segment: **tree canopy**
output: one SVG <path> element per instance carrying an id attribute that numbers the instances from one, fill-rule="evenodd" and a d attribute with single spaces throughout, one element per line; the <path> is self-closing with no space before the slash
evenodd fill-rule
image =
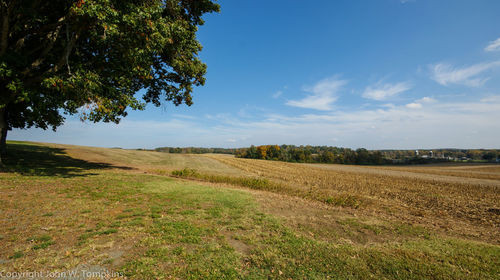
<path id="1" fill-rule="evenodd" d="M 203 85 L 205 81 L 206 65 L 199 60 L 198 53 L 202 48 L 196 37 L 197 28 L 204 23 L 202 14 L 219 11 L 219 5 L 209 0 L 52 0 L 1 0 L 0 41 L 0 125 L 4 147 L 7 129 L 36 127 L 55 129 L 64 122 L 64 114 L 81 114 L 82 119 L 94 122 L 102 121 L 118 123 L 127 113 L 127 109 L 144 109 L 146 102 L 158 106 L 164 102 L 191 105 L 193 86 Z M 141 99 L 135 95 L 142 88 L 145 92 Z"/>

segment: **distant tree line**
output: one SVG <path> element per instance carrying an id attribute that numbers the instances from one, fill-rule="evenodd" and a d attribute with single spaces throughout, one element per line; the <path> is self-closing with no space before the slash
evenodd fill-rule
<path id="1" fill-rule="evenodd" d="M 464 161 L 462 160 L 471 161 L 496 161 L 497 158 L 500 157 L 500 150 L 490 149 L 432 149 L 430 150 L 380 150 L 384 157 L 397 160 L 420 159 L 435 159 L 433 160 L 444 159 L 450 161 Z"/>
<path id="2" fill-rule="evenodd" d="M 237 149 L 225 148 L 213 148 L 191 147 L 160 147 L 155 149 L 155 151 L 169 153 L 195 154 L 217 153 L 218 154 L 235 154 Z"/>
<path id="3" fill-rule="evenodd" d="M 318 146 L 270 145 L 264 145 L 262 146 L 251 146 L 250 148 L 238 149 L 236 152 L 235 157 L 273 160 L 292 162 L 313 163 L 328 163 L 349 164 L 374 165 L 387 164 L 392 162 L 385 158 L 381 152 L 377 151 L 369 151 L 362 148 L 355 150 L 344 148 L 324 146 Z"/>
<path id="4" fill-rule="evenodd" d="M 325 163 L 367 165 L 402 164 L 417 164 L 447 162 L 461 161 L 476 162 L 496 162 L 500 156 L 500 150 L 472 149 L 444 149 L 422 150 L 369 150 L 361 148 L 355 150 L 348 148 L 325 146 L 314 146 L 276 145 L 269 145 L 253 146 L 253 145 L 248 148 L 212 148 L 190 147 L 162 147 L 154 149 L 159 152 L 190 154 L 219 153 L 217 154 L 232 154 L 240 158 L 246 158 L 272 160 L 306 163 Z"/>

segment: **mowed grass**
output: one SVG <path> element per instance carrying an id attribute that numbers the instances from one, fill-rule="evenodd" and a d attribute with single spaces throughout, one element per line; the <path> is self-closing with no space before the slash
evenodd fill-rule
<path id="1" fill-rule="evenodd" d="M 305 224 L 300 227 L 292 226 L 279 216 L 273 216 L 260 205 L 253 192 L 222 187 L 140 172 L 130 164 L 94 163 L 70 157 L 62 150 L 45 146 L 22 143 L 9 143 L 9 153 L 17 158 L 9 158 L 8 172 L 0 174 L 0 271 L 65 271 L 77 269 L 83 265 L 90 265 L 120 272 L 128 279 L 329 279 L 498 279 L 500 249 L 498 245 L 442 235 L 426 228 L 391 221 L 374 223 L 355 216 L 330 220 L 339 230 L 324 230 Z M 352 235 L 381 237 L 375 242 L 356 242 Z M 181 167 L 174 165 L 160 168 L 167 170 Z M 133 151 L 133 155 L 140 155 L 140 151 Z"/>

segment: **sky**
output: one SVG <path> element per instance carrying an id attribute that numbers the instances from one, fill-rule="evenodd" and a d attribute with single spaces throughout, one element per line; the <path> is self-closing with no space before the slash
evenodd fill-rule
<path id="1" fill-rule="evenodd" d="M 165 146 L 230 147 L 270 144 L 318 145 L 375 149 L 500 148 L 500 4 L 499 0 L 310 0 L 259 0 L 247 1 L 221 0 L 221 13 L 205 15 L 206 24 L 199 29 L 198 38 L 204 48 L 199 57 L 208 65 L 206 86 L 194 88 L 192 107 L 167 104 L 158 108 L 148 104 L 146 111 L 133 111 L 118 125 L 111 123 L 82 123 L 77 116 L 68 116 L 64 125 L 55 132 L 35 128 L 9 131 L 9 139 L 106 147 L 139 148 L 152 148 Z"/>

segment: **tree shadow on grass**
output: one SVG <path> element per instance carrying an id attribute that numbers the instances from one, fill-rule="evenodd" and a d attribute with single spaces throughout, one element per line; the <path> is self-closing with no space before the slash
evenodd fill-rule
<path id="1" fill-rule="evenodd" d="M 119 166 L 106 163 L 97 163 L 73 158 L 67 155 L 64 149 L 30 144 L 7 143 L 7 155 L 3 158 L 5 166 L 0 171 L 19 173 L 23 175 L 44 176 L 76 177 L 81 176 L 97 175 L 96 173 L 88 172 L 92 170 L 109 169 L 115 168 L 129 170 L 134 169 L 129 167 Z"/>

